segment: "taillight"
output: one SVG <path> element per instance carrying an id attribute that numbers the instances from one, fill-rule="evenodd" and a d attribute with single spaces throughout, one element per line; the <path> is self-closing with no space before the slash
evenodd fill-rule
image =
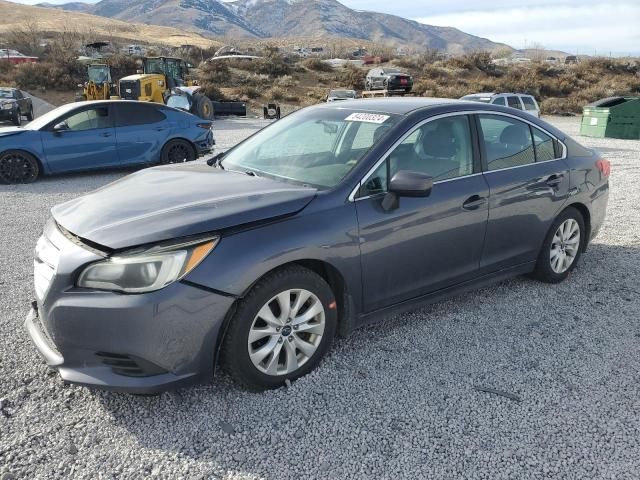
<path id="1" fill-rule="evenodd" d="M 211 128 L 212 124 L 210 123 L 197 123 L 196 126 L 203 129 L 207 129 L 207 130 Z"/>
<path id="2" fill-rule="evenodd" d="M 610 162 L 608 160 L 604 159 L 600 159 L 596 161 L 595 165 L 602 175 L 602 176 L 606 177 L 610 176 L 611 168 Z"/>

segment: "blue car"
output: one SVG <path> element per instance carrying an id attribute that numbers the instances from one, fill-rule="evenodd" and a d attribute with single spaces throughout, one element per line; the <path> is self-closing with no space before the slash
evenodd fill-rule
<path id="1" fill-rule="evenodd" d="M 68 104 L 53 110 L 22 127 L 12 127 L 0 128 L 0 183 L 33 183 L 39 176 L 77 171 L 138 165 L 179 163 L 193 160 L 212 149 L 214 142 L 211 121 L 201 119 L 191 114 L 160 104 L 130 101 L 94 101 Z"/>

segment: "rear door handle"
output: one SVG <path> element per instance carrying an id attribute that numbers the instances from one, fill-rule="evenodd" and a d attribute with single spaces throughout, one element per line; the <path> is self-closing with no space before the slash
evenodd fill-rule
<path id="1" fill-rule="evenodd" d="M 552 175 L 547 179 L 545 183 L 550 186 L 555 187 L 559 185 L 563 180 L 564 176 L 563 174 L 556 174 Z"/>
<path id="2" fill-rule="evenodd" d="M 462 208 L 466 210 L 476 210 L 486 203 L 487 199 L 479 195 L 474 195 L 470 197 L 463 203 Z"/>

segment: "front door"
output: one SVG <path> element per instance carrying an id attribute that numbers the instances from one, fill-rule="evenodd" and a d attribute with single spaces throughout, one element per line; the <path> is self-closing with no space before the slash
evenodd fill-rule
<path id="1" fill-rule="evenodd" d="M 493 114 L 478 115 L 481 144 L 484 152 L 485 164 L 485 177 L 490 189 L 489 223 L 481 265 L 484 273 L 536 260 L 545 235 L 553 220 L 569 197 L 569 169 L 562 158 L 562 150 L 558 141 L 538 128 L 509 116 Z"/>
<path id="2" fill-rule="evenodd" d="M 99 104 L 89 107 L 82 107 L 57 120 L 55 125 L 50 125 L 41 132 L 44 149 L 47 163 L 52 172 L 60 173 L 68 171 L 117 166 L 119 162 L 112 116 L 109 105 Z"/>
<path id="3" fill-rule="evenodd" d="M 359 225 L 364 309 L 368 312 L 425 294 L 475 277 L 478 272 L 488 215 L 488 188 L 484 177 L 478 173 L 479 167 L 473 147 L 469 116 L 457 115 L 427 121 L 409 134 L 363 182 L 355 200 Z M 434 185 L 430 196 L 425 198 L 401 197 L 397 209 L 386 211 L 382 205 L 389 179 L 399 170 L 418 171 L 433 176 Z"/>

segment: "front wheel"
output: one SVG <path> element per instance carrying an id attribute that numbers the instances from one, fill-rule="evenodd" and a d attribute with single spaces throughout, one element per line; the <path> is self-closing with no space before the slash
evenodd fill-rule
<path id="1" fill-rule="evenodd" d="M 195 160 L 196 156 L 193 146 L 186 141 L 177 139 L 178 140 L 172 140 L 165 145 L 161 154 L 161 164 L 171 164 L 188 162 Z"/>
<path id="2" fill-rule="evenodd" d="M 0 183 L 11 184 L 17 184 L 32 183 L 37 179 L 40 172 L 39 164 L 36 158 L 32 155 L 26 152 L 17 150 L 11 150 L 0 153 Z"/>
<path id="3" fill-rule="evenodd" d="M 16 115 L 13 117 L 12 122 L 14 125 L 19 126 L 21 125 L 21 118 L 22 114 L 21 114 L 20 110 L 17 110 Z"/>
<path id="4" fill-rule="evenodd" d="M 581 255 L 586 237 L 583 215 L 575 208 L 569 207 L 558 216 L 547 233 L 533 273 L 534 278 L 547 283 L 559 283 L 566 279 L 570 273 L 575 267 Z"/>
<path id="5" fill-rule="evenodd" d="M 331 288 L 318 274 L 299 266 L 291 266 L 276 271 L 266 276 L 256 284 L 245 298 L 241 300 L 234 316 L 231 320 L 222 345 L 221 360 L 223 366 L 237 382 L 252 390 L 262 390 L 283 385 L 286 380 L 293 380 L 308 373 L 316 367 L 329 349 L 336 331 L 337 319 L 336 302 Z"/>
<path id="6" fill-rule="evenodd" d="M 28 121 L 33 121 L 34 117 L 33 108 L 32 106 L 29 111 L 26 115 Z"/>

